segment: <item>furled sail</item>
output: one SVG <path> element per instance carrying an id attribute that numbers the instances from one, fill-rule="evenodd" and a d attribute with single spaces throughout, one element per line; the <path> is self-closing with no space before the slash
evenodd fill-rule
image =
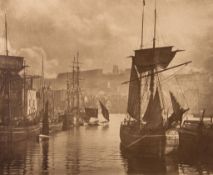
<path id="1" fill-rule="evenodd" d="M 175 97 L 172 92 L 170 92 L 170 96 L 172 104 L 173 111 L 174 113 L 178 113 L 180 111 L 181 107 L 179 103 Z"/>
<path id="2" fill-rule="evenodd" d="M 141 119 L 140 118 L 140 81 L 138 77 L 136 69 L 133 63 L 132 64 L 130 79 L 129 87 L 128 104 L 127 111 L 130 115 L 132 117 L 137 120 Z"/>
<path id="3" fill-rule="evenodd" d="M 96 108 L 85 108 L 85 112 L 86 114 L 84 119 L 87 123 L 89 121 L 91 117 L 96 118 L 98 118 L 98 109 Z"/>
<path id="4" fill-rule="evenodd" d="M 134 63 L 137 67 L 138 71 L 141 73 L 149 71 L 152 69 L 156 68 L 158 66 L 164 69 L 167 67 L 174 57 L 175 55 L 179 50 L 173 51 L 172 50 L 172 46 L 168 46 L 166 47 L 157 47 L 155 48 L 155 52 L 153 55 L 153 48 L 148 48 L 137 50 L 135 52 L 135 56 L 133 57 Z"/>
<path id="5" fill-rule="evenodd" d="M 18 72 L 22 70 L 24 67 L 24 59 L 23 57 L 11 56 L 0 55 L 0 69 L 3 70 L 11 70 L 9 71 L 13 70 Z"/>
<path id="6" fill-rule="evenodd" d="M 100 100 L 99 102 L 101 107 L 103 117 L 108 121 L 109 121 L 109 113 L 107 109 Z"/>
<path id="7" fill-rule="evenodd" d="M 170 92 L 170 96 L 172 104 L 173 112 L 173 113 L 169 118 L 169 122 L 177 121 L 181 121 L 182 123 L 182 117 L 185 112 L 189 110 L 190 109 L 183 109 L 175 97 L 172 92 Z"/>
<path id="8" fill-rule="evenodd" d="M 155 128 L 159 126 L 161 126 L 162 122 L 163 122 L 162 111 L 161 105 L 160 102 L 160 98 L 159 93 L 157 88 L 154 98 L 155 99 L 150 98 L 147 108 L 147 109 L 144 115 L 143 120 L 143 121 L 147 122 L 147 126 L 151 128 Z"/>

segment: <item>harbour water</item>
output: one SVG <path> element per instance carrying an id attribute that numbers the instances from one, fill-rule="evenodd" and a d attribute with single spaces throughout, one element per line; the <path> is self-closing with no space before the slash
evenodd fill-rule
<path id="1" fill-rule="evenodd" d="M 92 127 L 83 126 L 85 127 L 74 128 L 69 131 L 60 132 L 50 137 L 49 141 L 38 142 L 34 141 L 23 142 L 18 144 L 1 147 L 0 160 L 0 174 L 12 174 L 16 175 L 31 174 L 48 174 L 52 175 L 65 174 L 81 174 L 85 175 L 96 174 L 110 175 L 141 174 L 207 174 L 213 174 L 213 169 L 212 160 L 200 158 L 192 158 L 192 155 L 186 156 L 180 156 L 180 154 L 172 154 L 160 160 L 158 159 L 136 158 L 120 150 L 119 125 L 122 120 L 124 115 L 112 115 L 110 123 L 108 127 L 104 126 Z"/>

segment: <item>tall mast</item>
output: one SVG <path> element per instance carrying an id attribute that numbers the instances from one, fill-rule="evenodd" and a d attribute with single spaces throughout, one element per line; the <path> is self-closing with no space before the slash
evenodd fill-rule
<path id="1" fill-rule="evenodd" d="M 73 68 L 73 90 L 75 87 L 75 57 L 74 55 Z"/>
<path id="2" fill-rule="evenodd" d="M 8 93 L 7 91 L 8 95 L 7 93 L 8 97 L 8 105 L 7 103 L 8 107 L 8 112 L 9 124 L 10 126 L 12 121 L 11 110 L 11 75 L 9 71 L 10 70 L 6 71 L 7 87 L 8 85 L 7 89 Z M 7 33 L 7 18 L 5 13 L 5 48 L 6 56 L 10 55 L 7 53 L 9 53 L 8 50 L 8 46 L 7 42 L 8 38 Z"/>
<path id="3" fill-rule="evenodd" d="M 8 82 L 7 80 L 8 86 L 8 95 L 7 93 L 8 97 L 8 112 L 9 124 L 10 126 L 12 122 L 11 119 L 12 121 L 11 112 L 11 78 L 10 80 L 11 76 L 10 73 L 7 74 L 8 78 Z"/>
<path id="4" fill-rule="evenodd" d="M 52 93 L 52 98 L 53 106 L 52 110 L 53 114 L 51 115 L 53 115 L 53 119 L 55 119 L 55 95 L 53 90 Z"/>
<path id="5" fill-rule="evenodd" d="M 72 78 L 72 86 L 73 84 L 72 91 L 72 107 L 76 106 L 75 105 L 75 57 L 74 55 L 73 65 Z"/>
<path id="6" fill-rule="evenodd" d="M 24 78 L 23 87 L 24 85 L 23 93 L 23 97 L 24 105 L 23 103 L 24 107 L 23 105 L 23 111 L 24 121 L 26 118 L 26 64 L 24 60 Z"/>
<path id="7" fill-rule="evenodd" d="M 143 47 L 143 40 L 144 26 L 144 12 L 145 0 L 141 0 L 143 1 L 142 4 L 142 19 L 141 34 L 141 42 L 140 49 L 144 48 Z M 140 72 L 140 78 L 139 76 L 140 80 L 139 78 L 140 82 L 139 97 L 140 95 L 139 102 L 139 116 L 140 122 L 139 120 L 139 125 L 141 128 L 141 100 L 142 102 L 141 95 L 141 87 L 142 77 L 141 79 L 142 74 Z"/>
<path id="8" fill-rule="evenodd" d="M 44 60 L 42 55 L 42 87 L 44 87 Z"/>
<path id="9" fill-rule="evenodd" d="M 157 15 L 156 4 L 156 0 L 155 0 L 155 4 L 154 17 L 154 30 L 153 45 L 153 61 L 155 58 L 155 54 L 156 40 L 156 25 Z M 150 85 L 150 89 L 151 95 L 150 93 L 150 98 L 153 99 L 154 87 L 154 74 L 155 64 L 154 66 L 151 70 L 151 76 Z"/>
<path id="10" fill-rule="evenodd" d="M 144 12 L 145 8 L 144 10 L 145 2 L 145 0 L 143 0 L 142 5 L 142 20 L 141 33 L 141 40 L 140 49 L 144 48 L 143 47 L 143 40 L 144 26 Z"/>
<path id="11" fill-rule="evenodd" d="M 69 78 L 69 74 L 67 71 L 67 112 L 70 112 L 70 87 Z"/>
<path id="12" fill-rule="evenodd" d="M 8 47 L 8 42 L 7 29 L 7 18 L 5 13 L 5 48 L 6 56 L 10 55 L 9 54 Z"/>
<path id="13" fill-rule="evenodd" d="M 79 57 L 79 52 L 77 52 L 77 63 L 76 61 L 77 65 L 77 73 L 76 78 L 77 76 L 77 83 L 76 81 L 77 85 L 77 126 L 79 122 L 80 108 L 80 98 L 79 100 L 80 96 L 79 92 L 80 94 L 79 80 L 80 69 L 79 66 L 79 59 L 78 61 Z"/>
<path id="14" fill-rule="evenodd" d="M 139 125 L 141 129 L 141 116 L 142 118 L 141 111 L 141 107 L 142 103 L 141 105 L 142 100 L 141 97 L 142 99 L 141 93 L 142 95 L 141 90 L 142 79 L 141 76 L 142 78 L 142 73 L 140 73 L 139 77 L 140 75 L 139 80 L 140 85 L 139 92 L 139 98 L 140 96 L 139 101 Z"/>
<path id="15" fill-rule="evenodd" d="M 154 17 L 154 31 L 153 44 L 153 50 L 155 51 L 156 37 L 156 29 L 157 15 L 156 2 L 156 0 L 155 0 L 155 4 Z"/>
<path id="16" fill-rule="evenodd" d="M 44 111 L 45 103 L 44 90 L 45 86 L 44 79 L 44 60 L 42 55 L 42 102 L 43 100 L 42 104 L 43 106 L 42 107 Z"/>
<path id="17" fill-rule="evenodd" d="M 154 31 L 153 46 L 153 60 L 155 59 L 155 55 L 156 39 L 156 31 L 157 15 L 156 0 L 155 0 L 155 4 L 154 17 Z M 159 90 L 161 97 L 161 101 L 163 106 L 163 110 L 165 110 L 165 103 L 164 101 L 162 88 L 160 80 L 158 73 L 157 72 L 157 77 Z M 153 75 L 153 87 L 154 85 L 154 69 L 156 68 L 154 68 L 152 73 Z M 153 92 L 152 93 L 153 95 Z"/>

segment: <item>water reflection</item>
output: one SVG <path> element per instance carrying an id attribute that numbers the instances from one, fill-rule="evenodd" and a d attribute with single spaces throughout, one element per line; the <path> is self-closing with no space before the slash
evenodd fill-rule
<path id="1" fill-rule="evenodd" d="M 187 152 L 183 150 L 179 150 L 178 154 L 179 166 L 179 173 L 182 174 L 192 174 L 192 173 L 201 175 L 206 174 L 213 174 L 213 166 L 212 161 L 213 163 L 213 158 L 208 156 L 206 153 L 206 155 L 196 154 L 195 151 L 192 155 L 192 152 L 187 153 Z"/>
<path id="2" fill-rule="evenodd" d="M 103 126 L 102 127 L 103 132 L 104 131 L 109 129 L 109 125 L 105 125 Z"/>
<path id="3" fill-rule="evenodd" d="M 125 164 L 124 164 L 127 174 L 167 174 L 168 172 L 172 172 L 173 173 L 177 172 L 178 167 L 177 166 L 175 167 L 176 164 L 172 164 L 174 161 L 172 156 L 170 157 L 156 158 L 142 157 L 134 155 L 129 152 L 126 152 L 121 146 L 121 155 L 124 160 L 125 160 Z"/>
<path id="4" fill-rule="evenodd" d="M 27 148 L 27 144 L 29 143 L 24 142 L 20 142 L 19 144 L 1 145 L 0 148 L 0 174 L 4 174 L 5 170 L 8 174 L 15 174 L 17 175 L 21 174 L 25 174 L 26 168 L 26 162 Z"/>
<path id="5" fill-rule="evenodd" d="M 121 148 L 121 155 L 123 159 L 123 165 L 125 170 L 127 174 L 144 174 L 142 175 L 151 174 L 159 174 L 163 175 L 176 174 L 186 175 L 190 174 L 194 175 L 195 174 L 201 175 L 206 174 L 213 174 L 213 158 L 211 158 L 206 155 L 200 155 L 195 153 L 193 154 L 180 151 L 182 150 L 177 150 L 177 152 L 172 155 L 166 156 L 160 159 L 152 158 L 146 158 L 137 156 L 125 151 Z"/>
<path id="6" fill-rule="evenodd" d="M 66 173 L 69 174 L 74 174 L 72 175 L 80 174 L 80 169 L 79 164 L 80 166 L 79 154 L 80 144 L 78 140 L 81 136 L 79 130 L 79 128 L 72 128 L 74 129 L 70 131 L 69 130 L 67 139 L 66 150 L 67 154 L 65 162 L 66 162 Z"/>
<path id="7" fill-rule="evenodd" d="M 18 144 L 12 144 L 5 146 L 0 145 L 0 174 L 24 175 L 25 174 L 40 174 L 44 175 L 53 174 L 57 175 L 60 174 L 75 175 L 79 174 L 83 175 L 92 174 L 96 175 L 103 174 L 110 175 L 151 174 L 156 174 L 167 175 L 174 174 L 213 174 L 213 160 L 204 156 L 186 151 L 182 152 L 181 151 L 161 159 L 143 158 L 130 154 L 121 149 L 120 150 L 119 127 L 122 117 L 116 116 L 111 118 L 110 126 L 86 127 L 73 128 L 73 130 L 61 132 L 53 136 L 47 141 L 43 141 L 39 143 L 35 142 L 22 142 Z"/>
<path id="8" fill-rule="evenodd" d="M 47 139 L 46 141 L 42 141 L 41 145 L 42 143 L 42 174 L 48 175 L 49 174 L 48 171 L 49 164 L 48 160 L 49 146 L 49 142 Z"/>

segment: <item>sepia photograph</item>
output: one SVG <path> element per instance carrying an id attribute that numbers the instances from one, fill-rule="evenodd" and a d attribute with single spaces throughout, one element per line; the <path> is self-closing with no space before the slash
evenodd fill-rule
<path id="1" fill-rule="evenodd" d="M 213 174 L 213 0 L 0 0 L 0 175 L 194 175 Z"/>

